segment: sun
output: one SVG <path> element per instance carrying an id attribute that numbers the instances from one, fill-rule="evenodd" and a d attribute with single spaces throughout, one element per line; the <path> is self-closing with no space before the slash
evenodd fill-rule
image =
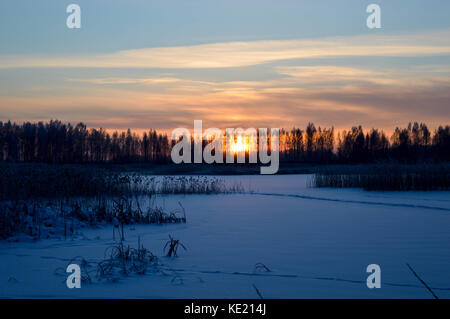
<path id="1" fill-rule="evenodd" d="M 238 136 L 237 141 L 233 143 L 232 143 L 230 148 L 233 153 L 236 153 L 245 152 L 249 150 L 249 145 L 247 141 L 245 140 L 240 136 Z"/>

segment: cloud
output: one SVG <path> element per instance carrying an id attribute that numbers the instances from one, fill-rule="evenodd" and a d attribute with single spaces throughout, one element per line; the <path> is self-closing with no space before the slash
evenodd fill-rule
<path id="1" fill-rule="evenodd" d="M 438 70 L 433 68 L 417 67 L 412 67 L 407 69 L 389 68 L 381 68 L 375 69 L 328 65 L 315 65 L 313 66 L 292 66 L 276 67 L 275 70 L 280 74 L 288 76 L 291 83 L 311 87 L 318 87 L 322 84 L 342 87 L 350 84 L 357 85 L 366 84 L 396 86 L 433 86 L 439 83 L 450 83 L 450 74 L 449 70 L 442 69 Z"/>
<path id="2" fill-rule="evenodd" d="M 150 48 L 127 50 L 109 54 L 91 54 L 70 56 L 4 55 L 0 57 L 0 68 L 42 67 L 47 68 L 57 67 L 62 68 L 80 67 L 85 68 L 170 68 L 179 69 L 202 68 L 225 68 L 249 66 L 283 60 L 350 56 L 419 56 L 450 55 L 450 30 L 445 30 L 430 32 L 399 35 L 376 35 L 370 34 L 357 36 L 335 37 L 316 39 L 239 42 L 216 43 L 199 45 Z"/>
<path id="3" fill-rule="evenodd" d="M 301 59 L 351 56 L 407 56 L 450 55 L 450 30 L 419 34 L 399 35 L 372 35 L 305 40 L 261 41 L 220 43 L 190 46 L 128 50 L 110 54 L 64 57 L 14 56 L 0 56 L 0 68 L 28 67 L 59 68 L 76 67 L 93 69 L 75 73 L 68 78 L 64 69 L 57 70 L 52 81 L 46 80 L 50 70 L 44 69 L 39 74 L 33 69 L 22 71 L 31 74 L 29 79 L 20 75 L 15 78 L 20 87 L 16 90 L 4 89 L 0 95 L 0 120 L 46 120 L 53 118 L 74 122 L 82 121 L 91 126 L 118 129 L 132 128 L 139 130 L 152 128 L 170 130 L 176 127 L 192 127 L 193 120 L 202 118 L 205 127 L 281 127 L 304 126 L 311 120 L 318 125 L 345 128 L 359 124 L 389 129 L 416 120 L 434 125 L 449 123 L 448 102 L 450 98 L 450 68 L 446 65 L 413 65 L 394 67 L 375 68 L 368 63 L 361 67 L 352 65 L 352 59 L 340 60 L 345 66 L 327 64 L 325 58 L 312 62 L 316 64 L 305 66 Z M 219 69 L 250 66 L 264 64 L 253 69 L 249 81 L 242 80 L 243 69 Z M 191 70 L 171 70 L 170 74 L 132 68 L 156 68 L 197 69 Z M 11 83 L 8 72 L 4 72 L 3 83 Z M 122 68 L 100 72 L 97 68 Z M 274 62 L 293 59 L 301 61 Z"/>
<path id="4" fill-rule="evenodd" d="M 108 77 L 104 78 L 99 78 L 83 79 L 69 78 L 65 80 L 72 82 L 80 82 L 103 85 L 110 85 L 133 84 L 159 84 L 176 83 L 182 80 L 175 78 L 144 78 L 122 77 Z"/>
<path id="5" fill-rule="evenodd" d="M 237 88 L 231 95 L 229 91 L 203 92 L 187 92 L 172 95 L 168 94 L 139 92 L 127 94 L 120 90 L 104 88 L 100 91 L 79 91 L 77 95 L 56 96 L 52 95 L 21 97 L 0 97 L 0 104 L 3 115 L 7 114 L 9 118 L 0 118 L 2 120 L 46 120 L 53 118 L 74 122 L 82 121 L 91 126 L 113 129 L 125 129 L 129 127 L 138 130 L 153 128 L 169 131 L 176 127 L 184 127 L 191 128 L 195 119 L 204 120 L 204 127 L 282 127 L 305 126 L 310 120 L 321 126 L 333 126 L 340 129 L 360 124 L 367 128 L 376 127 L 391 130 L 398 125 L 405 125 L 410 121 L 423 121 L 432 126 L 449 123 L 448 102 L 450 98 L 450 83 L 446 85 L 429 87 L 352 86 L 341 88 L 310 89 L 294 88 L 274 88 L 258 90 L 242 89 L 241 92 L 250 91 L 240 95 L 236 94 Z"/>
<path id="6" fill-rule="evenodd" d="M 69 78 L 65 80 L 70 82 L 94 84 L 98 87 L 116 87 L 125 86 L 136 91 L 145 89 L 155 92 L 170 94 L 200 94 L 221 92 L 230 96 L 243 96 L 247 98 L 258 97 L 253 93 L 273 90 L 279 92 L 297 88 L 308 88 L 313 89 L 337 87 L 341 88 L 349 86 L 363 85 L 411 87 L 435 86 L 444 85 L 450 83 L 450 70 L 433 66 L 411 66 L 407 68 L 385 68 L 371 69 L 367 67 L 324 65 L 319 64 L 311 66 L 280 66 L 266 65 L 263 69 L 272 70 L 271 78 L 258 81 L 254 80 L 244 81 L 194 80 L 186 78 L 170 77 L 104 77 L 82 78 Z"/>

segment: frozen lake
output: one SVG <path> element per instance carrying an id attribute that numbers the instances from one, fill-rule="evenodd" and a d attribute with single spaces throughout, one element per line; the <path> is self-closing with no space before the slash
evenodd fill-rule
<path id="1" fill-rule="evenodd" d="M 66 266 L 71 257 L 80 256 L 93 261 L 102 259 L 106 247 L 113 245 L 111 225 L 100 229 L 81 229 L 85 238 L 73 240 L 44 240 L 35 243 L 27 242 L 16 243 L 0 242 L 0 297 L 49 298 L 109 298 L 258 298 L 254 284 L 265 298 L 430 298 L 430 294 L 414 276 L 405 264 L 410 264 L 440 298 L 450 297 L 450 222 L 450 192 L 368 192 L 356 189 L 324 189 L 308 188 L 308 175 L 276 175 L 272 176 L 223 176 L 227 183 L 240 183 L 251 194 L 195 195 L 173 195 L 161 197 L 157 200 L 168 208 L 176 208 L 179 201 L 185 207 L 187 216 L 187 224 L 128 226 L 125 231 L 127 243 L 136 247 L 139 235 L 144 246 L 158 256 L 164 256 L 163 248 L 169 234 L 180 240 L 189 250 L 179 252 L 180 257 L 172 259 L 161 257 L 166 273 L 127 276 L 115 283 L 107 282 L 83 283 L 82 289 L 68 289 L 65 284 L 65 277 L 54 274 L 57 268 Z M 366 266 L 377 263 L 381 268 L 381 289 L 369 289 L 366 285 Z M 271 272 L 253 271 L 256 263 L 264 263 Z"/>

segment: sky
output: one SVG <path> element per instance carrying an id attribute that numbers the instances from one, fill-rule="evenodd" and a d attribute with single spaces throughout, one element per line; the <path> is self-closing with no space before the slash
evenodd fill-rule
<path id="1" fill-rule="evenodd" d="M 148 0 L 1 0 L 0 5 L 0 121 L 44 121 L 55 119 L 76 123 L 81 121 L 94 128 L 144 130 L 152 128 L 167 131 L 180 127 L 193 128 L 193 120 L 203 120 L 203 127 L 305 127 L 310 120 L 318 126 L 342 129 L 361 124 L 368 129 L 374 127 L 390 131 L 397 126 L 406 126 L 409 121 L 425 122 L 431 127 L 450 123 L 450 0 L 375 1 L 347 0 L 277 0 Z M 373 2 L 381 7 L 381 29 L 368 29 L 366 7 Z M 66 8 L 72 2 L 81 7 L 81 29 L 68 29 Z"/>

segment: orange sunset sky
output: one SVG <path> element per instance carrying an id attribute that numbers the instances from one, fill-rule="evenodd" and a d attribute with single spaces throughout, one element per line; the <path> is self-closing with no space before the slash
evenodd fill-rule
<path id="1" fill-rule="evenodd" d="M 44 121 L 55 119 L 75 123 L 81 121 L 92 127 L 122 130 L 128 128 L 138 131 L 152 128 L 168 132 L 177 127 L 192 128 L 194 119 L 202 119 L 204 127 L 305 127 L 310 120 L 317 125 L 341 129 L 361 124 L 366 128 L 377 127 L 389 132 L 396 126 L 405 126 L 410 121 L 424 121 L 432 128 L 439 124 L 449 124 L 450 88 L 450 23 L 443 12 L 450 10 L 449 2 L 429 1 L 411 1 L 407 15 L 397 1 L 379 1 L 383 20 L 382 29 L 370 30 L 366 25 L 365 3 L 361 1 L 345 1 L 345 6 L 334 1 L 250 1 L 246 2 L 228 1 L 207 2 L 125 1 L 108 2 L 100 1 L 78 1 L 82 10 L 82 28 L 77 30 L 69 30 L 65 24 L 65 5 L 54 1 L 10 1 L 1 3 L 0 70 L 0 121 Z"/>

